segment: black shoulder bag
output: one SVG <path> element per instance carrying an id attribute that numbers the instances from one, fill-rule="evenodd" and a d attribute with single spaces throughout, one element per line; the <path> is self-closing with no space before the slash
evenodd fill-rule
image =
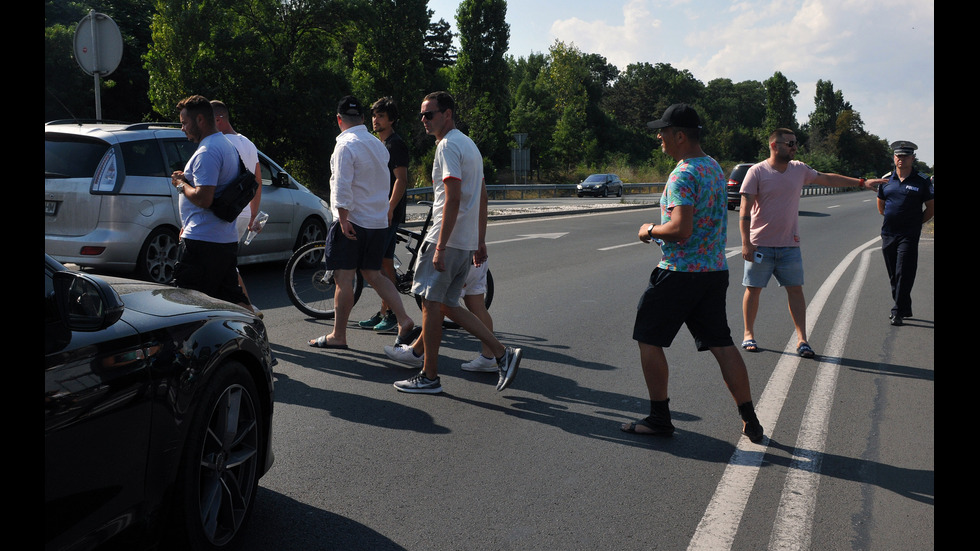
<path id="1" fill-rule="evenodd" d="M 220 194 L 215 196 L 210 207 L 214 214 L 223 220 L 230 222 L 234 221 L 255 196 L 258 186 L 255 176 L 244 164 L 239 155 L 239 174 L 229 185 L 224 188 Z"/>

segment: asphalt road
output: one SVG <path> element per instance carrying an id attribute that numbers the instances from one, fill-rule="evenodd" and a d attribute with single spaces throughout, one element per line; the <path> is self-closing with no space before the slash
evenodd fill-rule
<path id="1" fill-rule="evenodd" d="M 282 263 L 241 267 L 252 298 L 263 310 L 276 357 L 275 466 L 263 479 L 243 550 L 665 550 L 706 549 L 921 550 L 934 548 L 934 240 L 923 238 L 913 302 L 915 317 L 899 328 L 888 325 L 889 290 L 877 238 L 880 221 L 870 192 L 803 198 L 800 215 L 806 275 L 809 339 L 819 356 L 813 361 L 798 358 L 784 292 L 772 283 L 763 293 L 756 334 L 762 351 L 742 354 L 749 368 L 753 394 L 767 437 L 759 446 L 742 438 L 736 409 L 710 353 L 698 353 L 685 329 L 667 351 L 675 438 L 657 439 L 621 433 L 619 423 L 645 416 L 648 405 L 631 330 L 636 303 L 660 249 L 636 241 L 639 224 L 655 219 L 655 208 L 492 222 L 487 237 L 496 292 L 491 311 L 500 340 L 524 348 L 524 361 L 511 388 L 495 391 L 496 374 L 463 373 L 458 366 L 476 353 L 479 343 L 461 331 L 446 331 L 440 365 L 443 395 L 411 395 L 397 392 L 391 384 L 415 373 L 388 360 L 381 349 L 394 338 L 351 327 L 348 352 L 308 348 L 306 340 L 330 331 L 333 322 L 309 320 L 290 304 L 282 284 Z M 742 263 L 738 257 L 737 212 L 729 212 L 729 322 L 737 343 L 741 338 Z M 351 318 L 366 319 L 378 308 L 377 295 L 366 289 Z M 405 300 L 409 312 L 422 318 L 413 300 Z"/>

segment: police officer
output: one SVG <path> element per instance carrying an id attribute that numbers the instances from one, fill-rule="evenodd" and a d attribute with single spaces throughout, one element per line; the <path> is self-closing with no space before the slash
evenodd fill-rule
<path id="1" fill-rule="evenodd" d="M 928 177 L 914 170 L 916 145 L 908 141 L 896 141 L 889 145 L 894 151 L 895 170 L 885 175 L 886 182 L 879 187 L 877 197 L 878 212 L 884 216 L 881 232 L 883 255 L 892 290 L 893 304 L 890 317 L 892 326 L 903 326 L 903 318 L 912 317 L 911 292 L 916 274 L 918 257 L 918 243 L 922 225 L 934 217 L 934 188 Z"/>

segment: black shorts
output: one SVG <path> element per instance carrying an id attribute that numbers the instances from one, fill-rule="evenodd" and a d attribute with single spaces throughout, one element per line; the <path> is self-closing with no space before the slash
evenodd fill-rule
<path id="1" fill-rule="evenodd" d="M 178 287 L 196 290 L 215 298 L 238 304 L 251 304 L 239 285 L 237 266 L 238 242 L 226 243 L 215 243 L 184 238 L 179 242 L 178 259 L 174 273 L 174 284 Z"/>
<path id="2" fill-rule="evenodd" d="M 686 324 L 700 352 L 710 348 L 734 345 L 727 321 L 726 301 L 729 278 L 729 271 L 699 272 L 680 272 L 665 270 L 658 267 L 651 273 L 649 285 L 641 297 L 638 305 L 633 334 L 633 339 L 643 343 L 665 348 L 670 346 L 682 324 Z"/>
<path id="3" fill-rule="evenodd" d="M 382 265 L 382 258 L 387 246 L 388 229 L 366 229 L 353 224 L 356 240 L 351 240 L 344 235 L 339 223 L 335 221 L 330 226 L 326 240 L 325 253 L 326 270 L 380 270 Z"/>

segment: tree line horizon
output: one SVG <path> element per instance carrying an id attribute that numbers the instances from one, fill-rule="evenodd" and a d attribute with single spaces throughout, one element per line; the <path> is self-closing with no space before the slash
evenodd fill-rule
<path id="1" fill-rule="evenodd" d="M 764 82 L 717 78 L 703 84 L 688 71 L 665 63 L 633 63 L 621 70 L 599 54 L 582 52 L 575 45 L 556 40 L 546 53 L 511 56 L 505 0 L 462 0 L 455 15 L 457 34 L 444 19 L 435 20 L 426 0 L 115 0 L 98 2 L 45 0 L 45 120 L 94 118 L 94 83 L 71 56 L 75 25 L 91 10 L 111 16 L 123 34 L 124 52 L 119 68 L 100 82 L 103 119 L 131 122 L 177 121 L 176 102 L 196 93 L 229 105 L 232 125 L 299 180 L 319 194 L 328 193 L 329 159 L 338 132 L 333 112 L 339 98 L 351 93 L 366 105 L 388 95 L 398 102 L 400 116 L 394 127 L 411 149 L 410 181 L 417 187 L 429 186 L 434 140 L 425 134 L 416 112 L 425 94 L 444 89 L 456 98 L 458 127 L 476 141 L 483 154 L 487 184 L 495 184 L 509 170 L 515 133 L 524 133 L 531 156 L 532 183 L 574 184 L 591 172 L 617 172 L 625 182 L 661 182 L 676 163 L 660 151 L 656 134 L 645 126 L 673 103 L 688 103 L 697 109 L 703 120 L 702 148 L 727 170 L 739 162 L 758 162 L 768 156 L 767 137 L 775 127 L 791 128 L 803 146 L 796 157 L 820 171 L 875 178 L 893 169 L 888 141 L 866 131 L 858 111 L 828 79 L 817 81 L 813 112 L 802 125 L 796 115 L 797 85 L 778 70 Z M 920 161 L 916 169 L 933 172 Z"/>

